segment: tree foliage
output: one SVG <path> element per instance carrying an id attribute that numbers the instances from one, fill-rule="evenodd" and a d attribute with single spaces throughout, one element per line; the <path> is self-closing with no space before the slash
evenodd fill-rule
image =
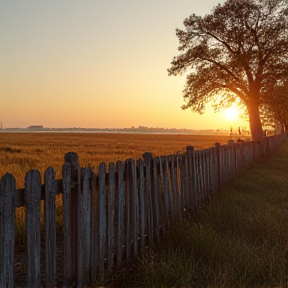
<path id="1" fill-rule="evenodd" d="M 272 97 L 268 99 L 268 106 L 270 111 L 273 111 L 274 119 L 278 121 L 283 123 L 288 124 L 288 79 L 282 83 L 275 86 L 274 90 L 272 94 Z"/>
<path id="2" fill-rule="evenodd" d="M 183 93 L 185 104 L 182 109 L 190 108 L 196 112 L 202 113 L 207 103 L 212 101 L 217 109 L 237 100 L 247 107 L 250 123 L 250 129 L 254 140 L 260 140 L 262 136 L 262 129 L 259 112 L 259 105 L 266 105 L 271 108 L 272 93 L 276 98 L 275 87 L 283 84 L 288 76 L 288 0 L 228 0 L 222 5 L 218 4 L 212 11 L 212 13 L 202 17 L 193 14 L 184 21 L 185 30 L 177 29 L 176 33 L 180 44 L 179 48 L 180 54 L 174 57 L 168 70 L 169 75 L 175 75 L 188 72 Z"/>

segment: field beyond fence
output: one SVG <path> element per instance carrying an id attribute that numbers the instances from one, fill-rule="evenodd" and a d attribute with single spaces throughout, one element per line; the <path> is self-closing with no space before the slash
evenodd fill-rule
<path id="1" fill-rule="evenodd" d="M 42 183 L 43 184 L 45 171 L 50 165 L 55 169 L 57 179 L 62 178 L 62 172 L 63 158 L 64 154 L 70 151 L 76 152 L 79 157 L 79 164 L 85 168 L 88 164 L 97 169 L 101 163 L 107 163 L 120 161 L 124 161 L 129 158 L 140 159 L 145 151 L 151 152 L 153 156 L 160 156 L 185 152 L 186 146 L 193 145 L 195 150 L 204 149 L 211 147 L 217 142 L 221 144 L 225 144 L 232 139 L 236 142 L 239 137 L 230 137 L 229 134 L 221 136 L 217 135 L 183 135 L 161 134 L 147 134 L 81 133 L 56 133 L 0 133 L 0 178 L 9 171 L 16 179 L 18 188 L 24 187 L 24 176 L 30 169 L 36 169 L 40 171 Z M 250 137 L 242 136 L 241 139 L 245 141 L 250 141 Z"/>
<path id="2" fill-rule="evenodd" d="M 15 232 L 17 228 L 15 217 L 17 207 L 25 207 L 25 228 L 26 240 L 24 268 L 26 287 L 40 287 L 41 283 L 46 287 L 55 287 L 59 284 L 69 288 L 75 282 L 78 288 L 87 284 L 92 285 L 108 276 L 116 269 L 120 268 L 148 247 L 152 247 L 171 227 L 181 220 L 187 211 L 192 211 L 211 194 L 218 192 L 227 181 L 256 161 L 268 156 L 276 150 L 285 137 L 285 134 L 265 138 L 263 142 L 234 142 L 229 140 L 228 145 L 217 144 L 213 147 L 197 151 L 193 146 L 187 146 L 186 151 L 182 153 L 153 157 L 151 153 L 145 152 L 142 159 L 136 160 L 131 158 L 127 160 L 109 164 L 101 163 L 96 173 L 91 167 L 80 168 L 78 155 L 72 152 L 65 154 L 65 162 L 62 168 L 62 178 L 57 180 L 55 170 L 50 166 L 45 172 L 43 185 L 40 172 L 34 169 L 25 174 L 25 189 L 17 189 L 13 174 L 6 174 L 1 178 L 0 201 L 0 287 L 15 287 L 16 262 L 15 257 Z M 56 221 L 56 195 L 62 195 L 61 201 L 63 207 L 61 233 L 55 233 L 59 230 Z M 41 223 L 41 205 L 44 205 L 44 223 Z"/>

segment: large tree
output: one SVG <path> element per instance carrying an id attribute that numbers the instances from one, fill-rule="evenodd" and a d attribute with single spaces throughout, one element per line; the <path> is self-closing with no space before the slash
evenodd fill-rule
<path id="1" fill-rule="evenodd" d="M 188 72 L 185 86 L 183 91 L 185 103 L 182 108 L 190 108 L 195 112 L 203 113 L 205 106 L 208 102 L 213 102 L 217 110 L 231 102 L 240 101 L 247 107 L 250 124 L 250 129 L 253 140 L 261 140 L 263 136 L 259 112 L 259 106 L 268 103 L 275 86 L 281 84 L 288 76 L 288 0 L 228 0 L 222 5 L 218 4 L 211 13 L 202 18 L 193 14 L 184 21 L 185 30 L 175 29 L 180 43 L 179 49 L 180 54 L 174 57 L 168 70 L 169 75 L 175 75 Z"/>

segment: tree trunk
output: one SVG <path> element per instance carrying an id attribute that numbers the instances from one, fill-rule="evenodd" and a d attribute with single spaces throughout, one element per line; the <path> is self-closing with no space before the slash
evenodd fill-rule
<path id="1" fill-rule="evenodd" d="M 260 118 L 259 107 L 257 102 L 255 101 L 250 101 L 250 102 L 247 108 L 248 108 L 249 119 L 250 125 L 250 129 L 253 142 L 254 141 L 262 141 L 263 137 L 263 131 L 261 122 Z"/>

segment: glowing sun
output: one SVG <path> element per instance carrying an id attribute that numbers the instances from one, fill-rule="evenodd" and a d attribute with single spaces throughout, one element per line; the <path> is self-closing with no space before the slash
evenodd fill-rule
<path id="1" fill-rule="evenodd" d="M 232 107 L 229 108 L 224 110 L 224 114 L 227 119 L 231 121 L 237 119 L 238 117 L 239 112 L 236 108 Z"/>

